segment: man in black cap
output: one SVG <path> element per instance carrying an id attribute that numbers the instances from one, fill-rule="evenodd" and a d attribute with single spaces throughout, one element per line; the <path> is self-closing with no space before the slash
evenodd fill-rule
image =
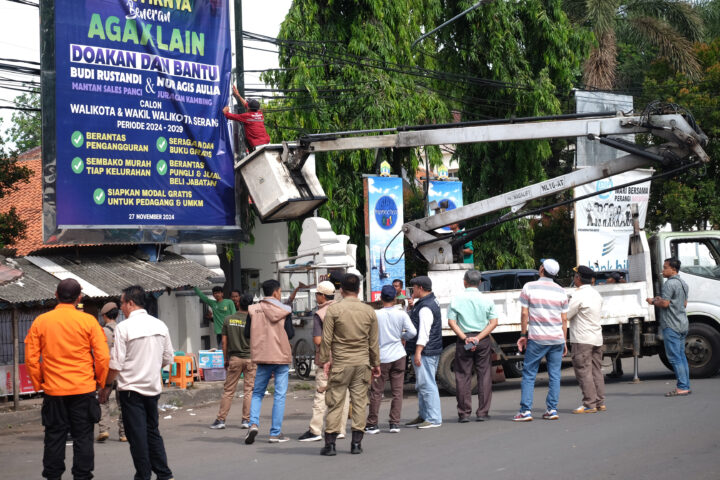
<path id="1" fill-rule="evenodd" d="M 606 410 L 604 390 L 604 378 L 601 370 L 603 353 L 602 352 L 603 340 L 601 323 L 602 297 L 591 285 L 595 272 L 587 266 L 581 265 L 574 268 L 575 274 L 573 282 L 577 289 L 573 292 L 569 305 L 568 317 L 570 341 L 572 349 L 572 360 L 575 374 L 583 394 L 582 405 L 573 410 L 573 414 L 593 413 Z"/>
<path id="2" fill-rule="evenodd" d="M 426 276 L 419 276 L 412 279 L 410 283 L 413 288 L 412 296 L 414 300 L 412 309 L 409 313 L 412 322 L 418 331 L 417 337 L 406 342 L 406 350 L 408 355 L 412 355 L 416 379 L 416 389 L 418 393 L 419 414 L 416 419 L 405 425 L 409 427 L 416 427 L 420 429 L 436 428 L 442 426 L 442 416 L 439 392 L 435 378 L 440 356 L 443 350 L 442 339 L 442 323 L 439 303 L 432 291 L 432 280 Z"/>

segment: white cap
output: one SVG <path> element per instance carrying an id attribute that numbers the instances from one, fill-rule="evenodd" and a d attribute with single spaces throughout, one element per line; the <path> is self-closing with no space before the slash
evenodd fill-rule
<path id="1" fill-rule="evenodd" d="M 317 287 L 317 292 L 324 295 L 334 295 L 335 293 L 335 288 L 332 282 L 326 281 L 322 281 L 324 282 L 319 283 Z"/>
<path id="2" fill-rule="evenodd" d="M 542 259 L 542 265 L 546 273 L 550 276 L 554 276 L 558 274 L 560 268 L 559 264 L 556 260 L 552 259 Z"/>

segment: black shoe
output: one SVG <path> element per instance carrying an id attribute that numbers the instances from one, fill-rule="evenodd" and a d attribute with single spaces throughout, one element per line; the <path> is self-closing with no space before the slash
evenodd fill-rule
<path id="1" fill-rule="evenodd" d="M 353 430 L 352 433 L 351 454 L 359 454 L 363 452 L 361 445 L 362 440 L 365 432 Z"/>
<path id="2" fill-rule="evenodd" d="M 320 454 L 324 456 L 335 456 L 336 454 L 336 449 L 335 444 L 326 444 L 321 450 Z"/>
<path id="3" fill-rule="evenodd" d="M 458 422 L 459 423 L 469 423 L 470 421 L 468 417 L 459 417 Z"/>
<path id="4" fill-rule="evenodd" d="M 249 445 L 254 443 L 256 437 L 258 433 L 258 426 L 253 424 L 246 435 L 244 442 Z"/>
<path id="5" fill-rule="evenodd" d="M 318 441 L 322 440 L 322 436 L 320 435 L 316 435 L 309 430 L 306 432 L 297 439 L 302 442 L 307 442 Z"/>

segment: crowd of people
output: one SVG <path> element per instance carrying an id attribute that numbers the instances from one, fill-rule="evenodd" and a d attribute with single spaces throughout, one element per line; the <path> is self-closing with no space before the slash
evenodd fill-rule
<path id="1" fill-rule="evenodd" d="M 42 419 L 45 430 L 42 477 L 59 479 L 65 470 L 65 439 L 69 432 L 73 439 L 73 478 L 91 479 L 94 467 L 93 426 L 108 415 L 101 412 L 114 390 L 120 408 L 119 437 L 129 443 L 136 479 L 150 479 L 153 471 L 160 480 L 173 479 L 158 426 L 158 402 L 162 389 L 161 368 L 173 364 L 174 354 L 167 326 L 145 310 L 146 293 L 140 285 L 123 289 L 119 307 L 112 301 L 101 308 L 104 328 L 94 317 L 75 308 L 83 299 L 80 284 L 72 278 L 58 283 L 56 309 L 35 318 L 26 338 L 26 362 L 35 390 L 44 391 Z M 400 432 L 405 372 L 408 358 L 414 370 L 418 397 L 418 416 L 404 425 L 421 429 L 441 428 L 443 420 L 439 391 L 435 378 L 443 346 L 441 310 L 429 276 L 413 277 L 409 310 L 397 307 L 403 284 L 398 278 L 381 289 L 381 308 L 376 310 L 358 298 L 362 278 L 350 273 L 316 285 L 317 309 L 314 314 L 313 340 L 317 348 L 315 390 L 308 430 L 297 439 L 305 442 L 325 440 L 320 455 L 336 456 L 336 440 L 345 436 L 349 410 L 351 419 L 351 454 L 362 454 L 363 435 L 380 433 L 379 409 L 387 381 L 392 394 L 387 427 L 390 433 Z M 570 344 L 574 369 L 582 395 L 582 404 L 571 413 L 584 414 L 606 411 L 602 357 L 602 298 L 593 287 L 594 272 L 586 266 L 575 267 L 574 290 L 570 296 L 554 280 L 561 268 L 555 259 L 541 260 L 538 280 L 525 284 L 520 295 L 522 333 L 516 344 L 524 356 L 519 412 L 511 419 L 518 422 L 532 421 L 533 391 L 540 361 L 546 358 L 549 382 L 544 419 L 557 421 L 561 362 Z M 290 306 L 282 301 L 280 282 L 269 280 L 262 283 L 263 298 L 254 305 L 252 297 L 233 290 L 228 304 L 221 291 L 213 291 L 214 300 L 200 296 L 212 309 L 227 372 L 218 414 L 210 429 L 223 429 L 240 379 L 245 378 L 241 428 L 247 429 L 244 444 L 253 445 L 260 431 L 260 410 L 271 377 L 275 381 L 268 442 L 289 442 L 282 429 L 294 330 Z M 492 396 L 490 333 L 498 326 L 498 316 L 493 303 L 480 293 L 481 273 L 468 269 L 463 278 L 464 290 L 453 298 L 447 310 L 448 325 L 456 335 L 454 372 L 457 386 L 457 422 L 466 424 L 472 419 L 472 369 L 477 377 L 478 397 L 475 421 L 489 421 Z M 662 273 L 666 279 L 661 294 L 646 301 L 660 310 L 660 325 L 668 357 L 677 377 L 677 387 L 664 395 L 671 397 L 690 395 L 689 372 L 683 346 L 689 325 L 685 311 L 689 287 L 678 275 L 680 261 L 673 258 L 665 260 Z M 107 422 L 100 424 L 99 443 L 110 437 Z M 114 322 L 121 310 L 126 320 Z"/>

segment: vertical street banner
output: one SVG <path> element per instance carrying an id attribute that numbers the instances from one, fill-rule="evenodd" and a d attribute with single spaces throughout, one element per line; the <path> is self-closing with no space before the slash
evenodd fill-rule
<path id="1" fill-rule="evenodd" d="M 446 210 L 451 210 L 463 206 L 462 187 L 462 182 L 458 181 L 429 181 L 428 203 L 429 202 L 435 201 L 439 203 L 444 200 L 449 201 Z M 443 227 L 435 231 L 438 233 L 449 233 L 451 230 L 447 227 Z M 428 215 L 434 215 L 435 211 L 429 211 Z"/>
<path id="2" fill-rule="evenodd" d="M 158 227 L 221 229 L 235 225 L 234 172 L 229 130 L 221 109 L 227 103 L 231 65 L 228 0 L 55 0 L 55 124 L 56 152 L 56 220 L 58 229 L 104 228 L 113 229 Z"/>
<path id="3" fill-rule="evenodd" d="M 405 284 L 405 260 L 403 255 L 404 249 L 403 243 L 404 239 L 401 229 L 404 222 L 403 217 L 403 192 L 402 179 L 397 177 L 368 176 L 364 178 L 366 252 L 367 268 L 369 283 L 370 301 L 379 300 L 381 288 L 385 285 L 390 285 L 394 279 L 401 279 Z"/>
<path id="4" fill-rule="evenodd" d="M 597 271 L 610 270 L 628 270 L 628 251 L 629 239 L 633 231 L 630 204 L 638 204 L 640 227 L 644 226 L 647 212 L 650 189 L 650 181 L 619 189 L 575 202 L 575 228 L 577 251 L 577 261 L 579 265 L 585 265 Z M 607 178 L 575 188 L 574 193 L 575 198 L 649 177 L 653 173 L 649 170 L 635 170 Z"/>

